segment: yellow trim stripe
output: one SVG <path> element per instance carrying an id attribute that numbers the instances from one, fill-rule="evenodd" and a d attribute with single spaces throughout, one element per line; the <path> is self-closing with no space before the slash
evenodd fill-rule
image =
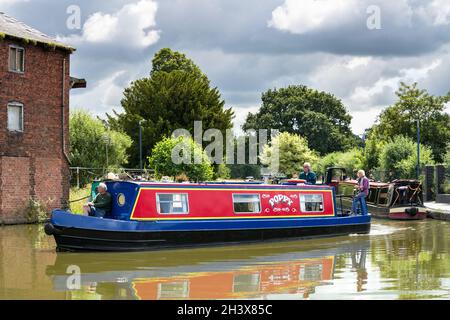
<path id="1" fill-rule="evenodd" d="M 169 193 L 174 190 L 191 190 L 228 191 L 245 191 L 243 192 L 252 191 L 276 191 L 280 192 L 286 190 L 291 192 L 295 191 L 301 193 L 310 192 L 317 193 L 318 191 L 323 192 L 328 192 L 332 194 L 332 190 L 321 190 L 323 189 L 315 190 L 291 189 L 246 189 L 238 188 L 240 189 L 232 188 L 207 188 L 209 189 L 201 188 L 165 188 L 161 189 L 160 187 L 141 187 L 136 198 L 132 211 L 130 218 L 130 220 L 146 221 L 169 220 L 224 220 L 235 219 L 276 218 L 283 218 L 316 217 L 326 217 L 335 215 L 335 211 L 333 199 L 332 199 L 332 214 L 328 214 L 312 215 L 301 214 L 285 216 L 260 216 L 260 214 L 252 216 L 236 216 L 206 217 L 183 217 L 182 215 L 172 218 L 164 218 L 160 217 L 152 218 L 141 218 L 143 217 L 135 218 L 134 216 L 136 207 L 141 195 L 141 190 L 161 190 L 163 194 L 165 192 Z"/>

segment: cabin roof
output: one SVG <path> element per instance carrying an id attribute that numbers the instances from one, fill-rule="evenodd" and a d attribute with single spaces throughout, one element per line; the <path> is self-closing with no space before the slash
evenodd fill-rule
<path id="1" fill-rule="evenodd" d="M 299 188 L 318 189 L 316 190 L 325 189 L 331 189 L 331 187 L 327 185 L 305 185 L 301 184 L 295 185 L 280 185 L 274 184 L 252 183 L 219 183 L 215 182 L 199 183 L 163 183 L 159 182 L 139 181 L 125 181 L 110 180 L 105 182 L 115 183 L 113 182 L 130 183 L 135 184 L 144 187 L 159 187 L 163 188 L 174 187 L 180 187 L 184 188 L 195 187 L 207 187 L 230 188 L 238 188 L 247 189 L 251 188 L 272 189 L 286 189 Z"/>

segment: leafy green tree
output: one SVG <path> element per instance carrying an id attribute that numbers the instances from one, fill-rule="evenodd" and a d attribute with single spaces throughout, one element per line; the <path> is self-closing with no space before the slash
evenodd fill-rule
<path id="1" fill-rule="evenodd" d="M 153 149 L 150 157 L 148 157 L 150 168 L 154 170 L 157 177 L 160 177 L 165 175 L 174 177 L 185 174 L 189 179 L 191 181 L 205 181 L 213 178 L 213 170 L 209 158 L 200 145 L 199 145 L 191 138 L 181 136 L 177 138 L 165 138 L 156 144 Z M 196 163 L 195 159 L 200 159 L 199 163 Z"/>
<path id="2" fill-rule="evenodd" d="M 186 129 L 193 135 L 194 121 L 202 121 L 203 130 L 214 128 L 220 130 L 224 136 L 227 129 L 232 128 L 233 111 L 224 107 L 225 103 L 222 99 L 217 88 L 211 88 L 207 78 L 193 62 L 184 55 L 177 52 L 173 52 L 169 49 L 162 49 L 154 58 L 154 66 L 150 77 L 137 80 L 125 89 L 124 96 L 121 102 L 124 112 L 120 114 L 114 112 L 114 116 L 108 115 L 108 121 L 112 128 L 125 132 L 132 138 L 133 142 L 128 151 L 130 155 L 130 163 L 136 166 L 139 162 L 139 121 L 143 120 L 142 125 L 142 137 L 144 157 L 149 156 L 152 149 L 163 136 L 170 136 L 177 129 Z"/>
<path id="3" fill-rule="evenodd" d="M 390 179 L 399 178 L 413 178 L 416 176 L 417 154 L 416 143 L 409 138 L 402 136 L 396 136 L 383 146 L 380 155 L 380 169 L 388 173 Z M 432 155 L 432 151 L 429 147 L 421 145 L 420 148 L 420 166 L 434 164 Z"/>
<path id="4" fill-rule="evenodd" d="M 450 143 L 447 145 L 446 152 L 443 163 L 447 165 L 450 165 Z"/>
<path id="5" fill-rule="evenodd" d="M 112 130 L 108 130 L 105 126 L 103 122 L 91 116 L 89 112 L 82 110 L 71 111 L 69 123 L 70 133 L 70 155 L 71 165 L 75 167 L 106 168 L 107 159 L 106 158 L 106 150 L 108 154 L 108 167 L 113 168 L 117 168 L 123 165 L 127 164 L 128 159 L 127 150 L 131 144 L 131 139 L 126 134 Z"/>
<path id="6" fill-rule="evenodd" d="M 277 129 L 281 132 L 289 132 L 307 138 L 309 148 L 316 150 L 322 155 L 332 152 L 344 150 L 356 145 L 360 139 L 353 135 L 350 128 L 351 117 L 344 106 L 341 101 L 331 94 L 314 90 L 302 85 L 270 90 L 262 94 L 262 104 L 260 109 L 256 114 L 249 113 L 243 126 L 243 130 L 247 131 L 251 129 Z"/>
<path id="7" fill-rule="evenodd" d="M 208 82 L 208 80 L 206 76 L 195 63 L 184 54 L 179 52 L 173 51 L 169 48 L 164 48 L 157 52 L 152 61 L 152 69 L 150 75 L 152 76 L 158 72 L 165 72 L 169 73 L 176 70 L 185 72 L 196 75 L 198 77 Z"/>
<path id="8" fill-rule="evenodd" d="M 445 154 L 446 145 L 450 142 L 450 115 L 445 112 L 445 104 L 450 101 L 450 92 L 445 96 L 432 96 L 425 90 L 418 89 L 417 83 L 409 85 L 402 82 L 399 89 L 396 93 L 398 97 L 398 101 L 393 106 L 389 107 L 382 112 L 378 118 L 379 123 L 372 128 L 373 133 L 372 135 L 375 140 L 386 140 L 390 137 L 398 135 L 402 135 L 414 140 L 417 138 L 417 119 L 420 123 L 421 138 L 420 142 L 432 148 L 433 157 L 436 162 L 442 162 Z"/>
<path id="9" fill-rule="evenodd" d="M 331 153 L 320 159 L 317 164 L 317 172 L 321 174 L 325 174 L 328 167 L 341 167 L 345 168 L 348 176 L 351 177 L 355 177 L 357 170 L 365 168 L 366 160 L 363 149 L 359 148 L 354 148 L 345 152 L 337 152 Z"/>
<path id="10" fill-rule="evenodd" d="M 309 148 L 307 139 L 295 134 L 292 134 L 287 132 L 283 132 L 272 139 L 270 143 L 264 146 L 262 154 L 260 156 L 261 163 L 266 166 L 268 166 L 272 173 L 282 173 L 289 177 L 293 174 L 301 171 L 303 166 L 304 162 L 316 162 L 318 158 L 317 154 Z"/>

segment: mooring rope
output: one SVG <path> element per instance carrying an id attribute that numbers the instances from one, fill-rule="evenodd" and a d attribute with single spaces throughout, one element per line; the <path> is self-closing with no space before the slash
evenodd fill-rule
<path id="1" fill-rule="evenodd" d="M 88 196 L 75 200 L 69 201 L 69 203 L 79 202 L 79 201 L 87 199 L 91 196 L 89 194 Z"/>

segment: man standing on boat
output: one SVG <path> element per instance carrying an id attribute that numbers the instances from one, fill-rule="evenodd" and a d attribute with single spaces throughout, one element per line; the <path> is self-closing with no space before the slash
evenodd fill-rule
<path id="1" fill-rule="evenodd" d="M 368 196 L 369 192 L 370 183 L 368 178 L 365 175 L 365 171 L 360 169 L 357 173 L 358 179 L 358 183 L 357 188 L 358 192 L 356 196 L 353 198 L 352 211 L 353 215 L 357 213 L 358 202 L 359 203 L 361 204 L 361 211 L 362 215 L 366 215 L 368 214 L 367 209 L 365 198 Z"/>
<path id="2" fill-rule="evenodd" d="M 95 198 L 93 202 L 88 202 L 83 208 L 86 215 L 104 218 L 107 213 L 111 211 L 112 203 L 112 198 L 111 194 L 107 191 L 107 187 L 105 183 L 100 183 L 97 188 L 98 188 L 98 193 Z"/>
<path id="3" fill-rule="evenodd" d="M 317 179 L 316 175 L 311 169 L 311 164 L 307 162 L 305 162 L 303 166 L 304 171 L 300 173 L 299 178 L 300 179 L 305 180 L 307 185 L 308 184 L 315 185 L 316 183 L 316 179 Z"/>

